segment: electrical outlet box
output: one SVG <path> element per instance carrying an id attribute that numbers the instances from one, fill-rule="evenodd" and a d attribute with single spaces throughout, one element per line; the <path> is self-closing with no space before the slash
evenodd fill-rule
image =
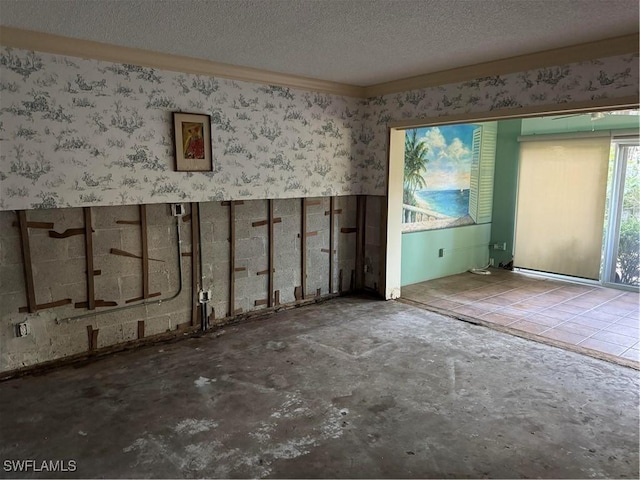
<path id="1" fill-rule="evenodd" d="M 16 328 L 16 336 L 18 337 L 22 337 L 26 336 L 30 334 L 30 329 L 29 325 L 26 321 L 20 323 L 15 326 Z"/>
<path id="2" fill-rule="evenodd" d="M 445 253 L 445 249 L 444 248 L 440 248 L 438 252 L 438 257 L 444 257 Z"/>
<path id="3" fill-rule="evenodd" d="M 171 205 L 172 215 L 175 216 L 180 216 L 184 215 L 184 207 L 182 204 L 176 203 L 178 204 L 173 204 Z"/>
<path id="4" fill-rule="evenodd" d="M 199 303 L 207 303 L 211 302 L 212 294 L 211 290 L 200 290 L 199 293 Z"/>

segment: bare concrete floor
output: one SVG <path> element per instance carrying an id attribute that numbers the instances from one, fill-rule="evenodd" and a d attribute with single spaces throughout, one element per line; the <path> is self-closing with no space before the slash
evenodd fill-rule
<path id="1" fill-rule="evenodd" d="M 45 375 L 12 380 L 0 384 L 0 458 L 6 459 L 76 460 L 75 473 L 17 473 L 0 470 L 3 477 L 335 477 L 380 478 L 453 477 L 638 478 L 639 373 L 635 370 L 452 319 L 396 302 L 382 302 L 361 298 L 342 298 L 322 304 L 280 313 L 269 318 L 229 328 L 220 336 L 211 335 L 116 355 L 76 368 L 64 368 Z"/>

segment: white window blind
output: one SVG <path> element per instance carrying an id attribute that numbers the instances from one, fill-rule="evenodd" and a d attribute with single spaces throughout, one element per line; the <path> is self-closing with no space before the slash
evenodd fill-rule
<path id="1" fill-rule="evenodd" d="M 497 138 L 497 122 L 487 122 L 475 129 L 473 133 L 472 158 L 470 176 L 469 207 L 469 214 L 475 223 L 489 223 L 492 219 L 492 212 L 494 177 L 495 157 Z"/>
<path id="2" fill-rule="evenodd" d="M 590 279 L 599 279 L 604 219 L 610 138 L 561 139 L 521 143 L 517 204 L 514 265 L 518 267 Z"/>

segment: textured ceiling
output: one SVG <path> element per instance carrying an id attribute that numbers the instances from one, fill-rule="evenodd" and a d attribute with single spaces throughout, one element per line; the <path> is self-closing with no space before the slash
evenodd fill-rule
<path id="1" fill-rule="evenodd" d="M 0 0 L 0 24 L 7 26 L 204 59 L 362 86 L 559 47 L 637 32 L 639 11 L 638 0 L 225 0 Z"/>

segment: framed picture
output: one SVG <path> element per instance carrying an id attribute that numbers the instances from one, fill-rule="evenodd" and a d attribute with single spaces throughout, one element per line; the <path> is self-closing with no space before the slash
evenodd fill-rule
<path id="1" fill-rule="evenodd" d="M 213 171 L 212 158 L 211 121 L 209 114 L 197 114 L 174 112 L 173 115 L 174 124 L 175 158 L 175 171 Z"/>

